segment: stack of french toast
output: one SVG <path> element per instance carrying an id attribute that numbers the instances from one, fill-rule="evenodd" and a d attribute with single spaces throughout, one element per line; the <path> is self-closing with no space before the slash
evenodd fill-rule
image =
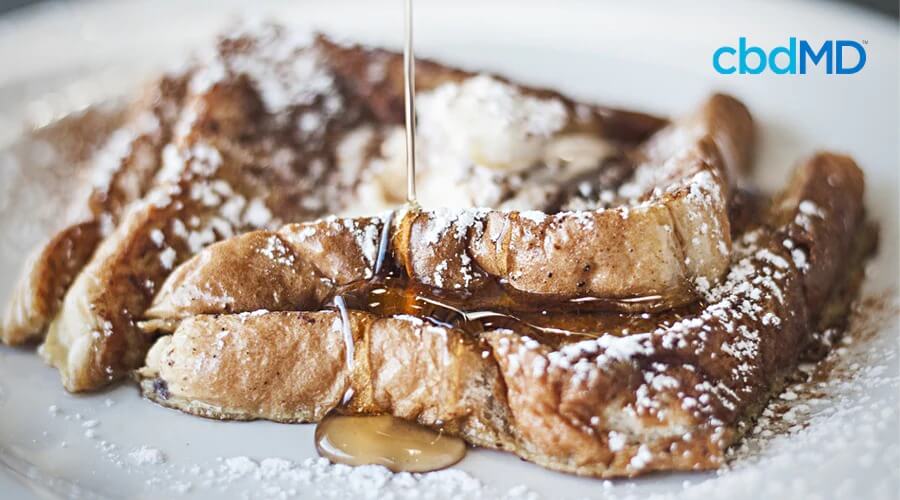
<path id="1" fill-rule="evenodd" d="M 102 146 L 82 160 L 92 179 L 60 228 L 29 259 L 2 318 L 2 342 L 11 345 L 41 343 L 38 351 L 72 392 L 93 391 L 131 376 L 147 399 L 185 412 L 220 419 L 316 422 L 330 412 L 395 415 L 461 437 L 473 445 L 502 449 L 551 469 L 599 477 L 631 476 L 654 471 L 717 468 L 769 399 L 793 374 L 799 362 L 823 355 L 843 327 L 877 233 L 865 219 L 863 174 L 851 158 L 822 151 L 799 163 L 782 193 L 768 197 L 750 186 L 756 137 L 750 112 L 733 96 L 713 95 L 686 116 L 671 119 L 575 101 L 553 91 L 522 86 L 495 75 L 464 71 L 421 59 L 417 64 L 419 206 L 405 205 L 402 56 L 396 52 L 346 45 L 271 26 L 221 37 L 214 52 L 153 83 L 117 117 Z"/>

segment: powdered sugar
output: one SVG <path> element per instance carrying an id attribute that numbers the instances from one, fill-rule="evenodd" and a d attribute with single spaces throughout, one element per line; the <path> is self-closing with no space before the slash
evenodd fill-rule
<path id="1" fill-rule="evenodd" d="M 295 106 L 312 104 L 317 97 L 324 96 L 329 100 L 324 109 L 332 113 L 339 111 L 342 105 L 340 97 L 334 93 L 334 77 L 322 64 L 317 53 L 309 48 L 312 40 L 308 34 L 303 32 L 287 32 L 273 25 L 256 26 L 252 31 L 238 30 L 227 37 L 233 40 L 246 39 L 245 50 L 235 52 L 224 58 L 214 57 L 206 61 L 202 69 L 191 80 L 190 87 L 193 92 L 202 93 L 224 78 L 242 74 L 247 76 L 258 91 L 268 111 L 277 114 Z M 310 132 L 320 131 L 315 127 L 299 127 Z"/>
<path id="2" fill-rule="evenodd" d="M 355 467 L 331 464 L 323 458 L 290 459 L 276 456 L 260 458 L 243 455 L 234 455 L 193 462 L 180 459 L 177 453 L 168 453 L 162 449 L 146 444 L 139 445 L 126 452 L 120 451 L 122 446 L 95 435 L 92 439 L 84 438 L 118 473 L 142 479 L 143 487 L 155 496 L 173 496 L 194 493 L 204 496 L 217 496 L 227 489 L 229 495 L 245 498 L 301 498 L 314 497 L 342 499 L 373 498 L 417 499 L 424 498 L 444 498 L 534 500 L 540 497 L 522 484 L 505 491 L 489 486 L 462 470 L 453 468 L 430 473 L 393 473 L 383 467 L 374 465 Z M 56 418 L 78 423 L 84 421 L 83 415 L 59 408 L 54 404 Z"/>
<path id="3" fill-rule="evenodd" d="M 407 499 L 430 498 L 496 498 L 521 499 L 538 498 L 527 487 L 521 486 L 512 489 L 504 494 L 486 486 L 465 472 L 455 469 L 450 469 L 426 474 L 392 473 L 386 468 L 374 465 L 354 467 L 330 464 L 325 458 L 311 458 L 296 462 L 281 458 L 273 457 L 257 460 L 244 456 L 220 458 L 217 466 L 191 468 L 188 473 L 196 478 L 193 486 L 205 489 L 226 487 L 231 491 L 243 491 L 250 498 L 285 498 L 304 497 L 311 491 L 322 498 L 386 498 Z"/>
<path id="4" fill-rule="evenodd" d="M 282 239 L 276 235 L 270 235 L 265 241 L 265 246 L 256 250 L 261 254 L 281 266 L 292 267 L 295 263 L 295 257 L 293 252 L 289 250 Z"/>
<path id="5" fill-rule="evenodd" d="M 575 175 L 587 167 L 582 163 L 560 161 L 558 155 L 570 153 L 572 148 L 558 147 L 548 153 L 548 149 L 566 136 L 562 132 L 570 117 L 562 101 L 553 97 L 535 97 L 489 75 L 479 74 L 457 82 L 449 82 L 418 95 L 417 185 L 419 202 L 426 208 L 449 207 L 455 208 L 496 207 L 507 202 L 507 208 L 525 207 L 535 209 L 544 208 L 559 189 L 559 181 Z M 403 132 L 398 126 L 386 130 L 380 157 L 371 163 L 376 182 L 366 182 L 364 186 L 378 185 L 383 193 L 372 197 L 384 203 L 403 198 L 395 187 L 402 185 L 405 168 Z M 611 149 L 608 145 L 595 139 L 588 154 L 593 168 Z M 531 168 L 547 163 L 547 168 Z"/>
<path id="6" fill-rule="evenodd" d="M 159 259 L 164 269 L 170 270 L 174 267 L 174 263 L 177 256 L 176 252 L 170 247 L 166 247 L 159 255 Z"/>
<path id="7" fill-rule="evenodd" d="M 462 240 L 473 227 L 476 232 L 480 230 L 483 226 L 482 220 L 487 211 L 483 209 L 461 209 L 439 208 L 426 213 L 428 217 L 427 227 L 422 236 L 422 244 L 429 246 L 434 245 L 439 242 L 444 235 L 452 232 L 453 237 L 458 240 Z"/>
<path id="8" fill-rule="evenodd" d="M 136 465 L 157 465 L 165 463 L 166 459 L 165 455 L 160 450 L 142 445 L 141 447 L 130 452 L 128 456 L 131 461 Z"/>
<path id="9" fill-rule="evenodd" d="M 457 163 L 473 164 L 492 169 L 516 171 L 530 166 L 541 157 L 541 151 L 544 141 L 564 126 L 568 118 L 567 111 L 561 102 L 555 99 L 540 99 L 522 94 L 514 87 L 486 75 L 479 75 L 458 83 L 448 83 L 420 96 L 418 102 L 420 121 L 419 129 L 424 151 L 430 156 L 424 160 L 436 168 L 449 168 Z"/>

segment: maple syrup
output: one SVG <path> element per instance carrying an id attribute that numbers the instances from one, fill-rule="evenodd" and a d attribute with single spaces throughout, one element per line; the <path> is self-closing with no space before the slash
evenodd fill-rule
<path id="1" fill-rule="evenodd" d="M 415 76 L 415 63 L 413 47 L 413 29 L 412 0 L 405 0 L 405 6 L 404 73 L 405 130 L 406 142 L 407 184 L 407 205 L 417 207 L 415 174 L 416 154 L 415 142 L 416 138 Z"/>
<path id="2" fill-rule="evenodd" d="M 427 472 L 449 467 L 460 461 L 466 455 L 466 446 L 463 440 L 430 429 L 412 422 L 387 415 L 373 416 L 348 416 L 333 414 L 327 416 L 318 424 L 315 435 L 316 448 L 320 455 L 334 462 L 349 465 L 382 465 L 395 472 Z"/>
<path id="3" fill-rule="evenodd" d="M 461 460 L 466 454 L 466 445 L 461 439 L 446 435 L 415 423 L 388 415 L 368 416 L 347 416 L 332 414 L 325 417 L 317 426 L 315 436 L 316 449 L 320 455 L 335 463 L 350 465 L 382 465 L 396 472 L 427 472 L 449 467 Z M 348 309 L 396 311 L 400 313 L 416 313 L 416 299 L 406 302 L 400 287 L 392 287 L 392 294 L 379 286 L 387 259 L 393 212 L 386 221 L 379 239 L 378 252 L 373 272 L 375 278 L 372 283 L 362 283 L 351 285 L 346 292 L 337 293 L 331 301 L 340 314 L 348 368 L 352 369 L 354 348 Z M 404 86 L 406 133 L 407 185 L 407 207 L 417 209 L 415 182 L 415 121 L 414 56 L 412 46 L 412 0 L 405 1 Z M 383 308 L 369 297 L 380 296 L 384 290 L 386 300 Z M 341 405 L 346 405 L 352 400 L 353 392 L 347 391 Z"/>
<path id="4" fill-rule="evenodd" d="M 502 328 L 513 329 L 552 347 L 596 337 L 604 334 L 621 335 L 641 331 L 650 331 L 661 323 L 677 321 L 695 310 L 697 305 L 680 307 L 653 314 L 637 314 L 617 310 L 598 300 L 553 300 L 516 291 L 494 280 L 473 291 L 451 291 L 432 288 L 410 279 L 399 269 L 386 269 L 385 274 L 377 275 L 374 279 L 349 285 L 339 292 L 349 309 L 369 312 L 378 316 L 413 315 L 434 325 L 462 330 L 477 339 L 482 332 Z"/>

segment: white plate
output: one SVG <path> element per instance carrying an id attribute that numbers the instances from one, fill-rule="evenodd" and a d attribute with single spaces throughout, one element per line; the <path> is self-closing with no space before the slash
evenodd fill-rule
<path id="1" fill-rule="evenodd" d="M 897 326 L 879 326 L 874 339 L 849 345 L 840 362 L 845 375 L 824 389 L 826 398 L 793 411 L 799 427 L 763 443 L 761 453 L 727 473 L 661 475 L 629 481 L 604 482 L 550 472 L 499 452 L 473 450 L 454 472 L 422 477 L 390 477 L 374 469 L 351 471 L 301 463 L 314 455 L 311 425 L 212 422 L 141 402 L 135 388 L 127 383 L 101 394 L 75 397 L 62 391 L 56 374 L 27 350 L 0 348 L 0 464 L 0 498 L 39 496 L 170 497 L 277 496 L 349 497 L 420 494 L 437 498 L 539 494 L 546 498 L 660 496 L 692 498 L 830 497 L 894 498 L 900 488 Z M 832 3 L 709 2 L 686 5 L 664 2 L 639 6 L 588 2 L 431 2 L 417 2 L 416 36 L 419 53 L 474 68 L 489 68 L 532 83 L 554 86 L 578 97 L 667 113 L 687 110 L 713 89 L 726 90 L 746 101 L 762 126 L 759 177 L 765 187 L 778 187 L 792 163 L 819 147 L 850 152 L 866 170 L 870 214 L 882 224 L 882 246 L 865 285 L 869 295 L 898 289 L 898 34 L 895 22 Z M 205 7 L 206 2 L 83 2 L 28 11 L 0 20 L 0 142 L 9 143 L 25 119 L 39 124 L 72 109 L 130 89 L 153 68 L 207 42 L 245 3 L 236 0 Z M 711 67 L 712 50 L 743 35 L 766 47 L 792 36 L 817 40 L 838 38 L 865 39 L 869 60 L 863 71 L 851 76 L 716 76 Z M 315 27 L 350 38 L 398 46 L 402 34 L 401 1 L 385 2 L 289 2 L 254 5 L 252 15 L 307 29 Z M 39 237 L 32 222 L 55 215 L 53 206 L 40 197 L 40 187 L 15 177 L 7 155 L 0 165 L 0 296 L 7 295 L 26 249 Z M 129 453 L 144 445 L 164 453 L 163 464 L 143 464 Z M 264 457 L 282 457 L 296 464 L 270 460 L 259 466 Z M 220 457 L 251 457 L 225 463 Z"/>

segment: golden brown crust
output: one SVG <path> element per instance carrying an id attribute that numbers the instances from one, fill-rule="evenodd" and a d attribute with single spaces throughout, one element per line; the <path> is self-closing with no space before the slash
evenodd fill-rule
<path id="1" fill-rule="evenodd" d="M 263 310 L 313 310 L 319 308 L 339 287 L 373 277 L 380 242 L 387 218 L 340 219 L 331 217 L 312 222 L 289 224 L 276 231 L 254 231 L 207 247 L 180 266 L 166 280 L 143 316 L 152 320 L 145 325 L 146 330 L 171 332 L 178 320 L 194 315 Z"/>
<path id="2" fill-rule="evenodd" d="M 235 237 L 233 243 L 220 242 L 210 246 L 175 270 L 167 279 L 157 294 L 152 305 L 144 314 L 149 318 L 181 319 L 199 314 L 227 313 L 237 311 L 297 309 L 306 310 L 318 308 L 332 290 L 326 278 L 304 258 L 298 257 L 290 245 L 274 231 L 258 230 Z M 214 275 L 205 275 L 202 268 L 219 270 Z"/>
<path id="3" fill-rule="evenodd" d="M 710 135 L 693 137 L 697 123 L 707 123 L 692 116 L 671 126 L 681 134 L 667 133 L 683 145 L 671 158 L 656 158 L 663 146 L 651 148 L 635 182 L 638 196 L 631 206 L 547 215 L 542 213 L 480 209 L 406 210 L 394 215 L 389 250 L 383 254 L 418 282 L 431 287 L 473 292 L 492 280 L 500 280 L 517 291 L 558 301 L 579 297 L 619 300 L 617 307 L 629 311 L 658 310 L 696 301 L 696 284 L 715 284 L 727 269 L 732 235 L 728 218 L 728 171 L 742 166 L 727 167 Z M 312 265 L 334 285 L 343 285 L 372 277 L 385 224 L 383 218 L 362 217 L 358 218 L 330 218 L 315 222 L 290 225 L 279 230 L 302 265 Z M 193 280 L 180 286 L 192 289 L 205 286 L 197 280 L 212 280 L 222 270 L 205 256 L 197 256 L 191 264 Z M 722 116 L 727 111 L 716 111 L 731 98 L 715 97 L 695 114 Z M 240 240 L 222 245 L 221 254 L 244 252 Z M 242 291 L 221 289 L 214 300 L 229 301 Z M 256 307 L 280 311 L 287 303 L 260 302 Z M 292 293 L 274 283 L 273 292 L 284 298 Z M 196 310 L 195 314 L 223 312 L 213 308 Z M 169 301 L 168 293 L 156 297 L 158 303 Z M 164 287 L 169 291 L 174 285 L 171 279 Z M 167 315 L 154 313 L 148 315 L 159 319 Z M 294 308 L 308 308 L 308 304 L 295 304 Z"/>
<path id="4" fill-rule="evenodd" d="M 503 399 L 496 368 L 485 364 L 476 344 L 458 331 L 427 325 L 416 318 L 380 318 L 363 312 L 350 312 L 346 326 L 339 312 L 260 312 L 235 315 L 195 316 L 182 322 L 173 336 L 160 339 L 147 356 L 147 365 L 138 372 L 144 394 L 160 404 L 215 418 L 254 419 L 264 415 L 273 420 L 288 422 L 316 421 L 335 408 L 354 413 L 388 413 L 434 426 L 441 422 L 464 429 L 472 418 L 485 427 L 502 418 L 486 398 Z"/>
<path id="5" fill-rule="evenodd" d="M 329 173 L 312 168 L 312 163 L 324 161 L 341 134 L 349 131 L 360 114 L 357 102 L 346 102 L 333 86 L 320 90 L 323 94 L 313 102 L 288 102 L 284 109 L 268 109 L 264 97 L 247 75 L 219 75 L 220 80 L 207 81 L 201 70 L 193 69 L 183 77 L 191 80 L 170 144 L 166 145 L 165 162 L 155 179 L 156 187 L 140 200 L 130 205 L 118 227 L 103 243 L 69 290 L 59 314 L 52 320 L 41 353 L 47 361 L 59 368 L 65 387 L 72 392 L 96 389 L 140 366 L 151 338 L 143 334 L 137 325 L 162 282 L 177 265 L 210 243 L 248 230 L 279 225 L 284 220 L 305 220 L 331 206 L 309 207 L 296 199 L 313 192 L 317 178 Z M 236 64 L 245 54 L 268 50 L 265 41 L 257 40 L 248 45 L 231 46 L 227 39 L 218 55 L 222 64 Z M 299 112 L 320 113 L 321 128 L 303 135 L 295 129 Z M 332 110 L 327 103 L 330 98 L 342 107 Z M 282 54 L 282 58 L 302 57 L 304 53 Z"/>
<path id="6" fill-rule="evenodd" d="M 722 157 L 725 177 L 733 181 L 749 170 L 752 164 L 756 136 L 755 125 L 748 109 L 744 104 L 735 98 L 725 94 L 712 94 L 697 111 L 681 120 L 680 125 L 663 128 L 643 145 L 642 149 L 649 158 L 666 159 L 677 153 L 677 149 L 688 138 L 698 139 L 708 135 L 715 144 Z"/>
<path id="7" fill-rule="evenodd" d="M 823 152 L 817 154 L 799 166 L 789 185 L 776 204 L 779 208 L 774 224 L 786 224 L 793 222 L 787 235 L 792 241 L 792 251 L 805 253 L 804 265 L 806 298 L 812 311 L 817 311 L 821 308 L 830 289 L 834 277 L 845 264 L 840 256 L 846 255 L 853 240 L 845 236 L 856 232 L 863 213 L 864 206 L 858 201 L 862 199 L 865 183 L 863 173 L 852 159 L 845 155 Z"/>
<path id="8" fill-rule="evenodd" d="M 25 265 L 25 271 L 16 285 L 4 312 L 0 338 L 6 345 L 18 345 L 41 339 L 46 326 L 46 322 L 56 314 L 63 299 L 63 294 L 69 287 L 77 274 L 88 261 L 94 249 L 101 239 L 99 224 L 94 220 L 73 225 L 59 232 L 33 255 Z"/>
<path id="9" fill-rule="evenodd" d="M 731 232 L 727 213 L 730 193 L 740 171 L 748 169 L 753 127 L 747 108 L 731 97 L 715 94 L 694 113 L 664 129 L 640 149 L 643 157 L 630 184 L 622 187 L 623 205 L 595 210 L 557 213 L 484 211 L 464 213 L 443 210 L 419 212 L 403 222 L 393 251 L 408 274 L 427 285 L 450 289 L 476 288 L 484 273 L 507 282 L 512 288 L 526 293 L 567 297 L 592 297 L 630 300 L 632 310 L 686 304 L 696 299 L 695 282 L 716 283 L 728 266 Z M 727 144 L 728 154 L 720 153 L 720 144 Z"/>
<path id="10" fill-rule="evenodd" d="M 179 107 L 186 83 L 185 79 L 164 77 L 146 89 L 143 95 L 125 111 L 105 118 L 97 112 L 88 112 L 76 122 L 87 128 L 102 128 L 105 144 L 92 146 L 82 139 L 70 144 L 59 138 L 58 148 L 70 149 L 72 161 L 86 162 L 88 173 L 94 178 L 85 198 L 76 198 L 66 211 L 72 218 L 47 243 L 34 250 L 34 257 L 26 263 L 5 314 L 0 337 L 3 342 L 13 345 L 42 338 L 50 322 L 59 310 L 64 295 L 101 241 L 119 221 L 128 206 L 147 192 L 153 184 L 153 177 L 160 165 L 161 149 L 170 136 L 173 117 L 169 109 Z M 110 130 L 113 126 L 122 124 L 123 119 L 126 125 L 115 131 Z M 63 137 L 67 134 L 56 132 Z"/>
<path id="11" fill-rule="evenodd" d="M 835 286 L 836 275 L 827 267 L 803 269 L 802 260 L 786 242 L 806 237 L 809 253 L 845 257 L 843 238 L 823 227 L 862 217 L 858 169 L 850 160 L 819 154 L 799 170 L 783 199 L 773 210 L 772 220 L 783 220 L 782 226 L 753 229 L 739 238 L 726 281 L 706 291 L 704 301 L 675 320 L 663 315 L 655 328 L 641 332 L 610 331 L 593 339 L 550 346 L 511 330 L 491 330 L 478 337 L 450 328 L 430 326 L 415 318 L 381 318 L 351 310 L 346 326 L 338 312 L 256 313 L 215 317 L 199 316 L 183 321 L 171 338 L 160 340 L 140 372 L 144 395 L 164 405 L 217 418 L 264 418 L 286 421 L 315 420 L 337 406 L 350 413 L 389 413 L 457 433 L 476 445 L 504 448 L 548 468 L 600 477 L 631 476 L 658 470 L 690 470 L 716 468 L 723 462 L 725 450 L 743 433 L 743 422 L 752 417 L 793 368 L 810 339 L 810 319 L 816 312 L 803 290 L 815 282 Z M 321 376 L 330 380 L 328 396 L 310 400 L 300 386 L 322 383 Z M 813 221 L 797 217 L 804 202 L 820 207 Z M 262 393 L 250 389 L 270 384 L 284 389 Z M 276 351 L 285 362 L 270 362 Z M 352 362 L 343 357 L 353 345 Z M 260 368 L 247 373 L 248 361 Z M 305 379 L 314 369 L 316 378 Z"/>
<path id="12" fill-rule="evenodd" d="M 313 265 L 320 273 L 334 285 L 340 286 L 372 277 L 379 258 L 388 259 L 389 255 L 379 255 L 382 234 L 389 221 L 389 216 L 381 217 L 336 218 L 330 217 L 316 221 L 298 224 L 290 224 L 279 229 L 278 233 L 296 253 L 298 258 Z"/>
<path id="13" fill-rule="evenodd" d="M 195 207 L 181 203 L 147 204 L 132 211 L 115 232 L 103 241 L 90 261 L 76 279 L 66 295 L 59 313 L 49 326 L 47 337 L 40 350 L 44 359 L 59 369 L 64 386 L 71 391 L 87 390 L 112 381 L 139 364 L 151 340 L 135 329 L 135 322 L 152 296 L 156 282 L 170 271 L 172 263 L 160 257 L 162 250 L 152 236 L 156 231 L 171 232 L 170 223 L 177 215 L 179 209 Z M 173 259 L 183 258 L 187 251 L 184 243 L 170 250 L 174 253 Z"/>
<path id="14" fill-rule="evenodd" d="M 276 421 L 294 421 L 317 420 L 340 403 L 350 383 L 350 373 L 345 367 L 346 361 L 345 342 L 339 315 L 329 312 L 316 313 L 275 313 L 193 317 L 181 323 L 178 336 L 163 337 L 148 354 L 148 365 L 140 370 L 143 377 L 164 381 L 166 385 L 146 395 L 163 403 L 183 401 L 186 397 L 203 403 L 196 408 L 208 416 L 220 415 L 228 418 L 251 419 L 258 413 L 270 414 Z M 362 331 L 362 322 L 371 319 L 354 317 L 354 331 Z M 317 353 L 314 361 L 295 354 L 299 352 Z M 253 360 L 253 366 L 247 365 L 247 360 Z M 276 317 L 279 321 L 266 321 Z"/>

